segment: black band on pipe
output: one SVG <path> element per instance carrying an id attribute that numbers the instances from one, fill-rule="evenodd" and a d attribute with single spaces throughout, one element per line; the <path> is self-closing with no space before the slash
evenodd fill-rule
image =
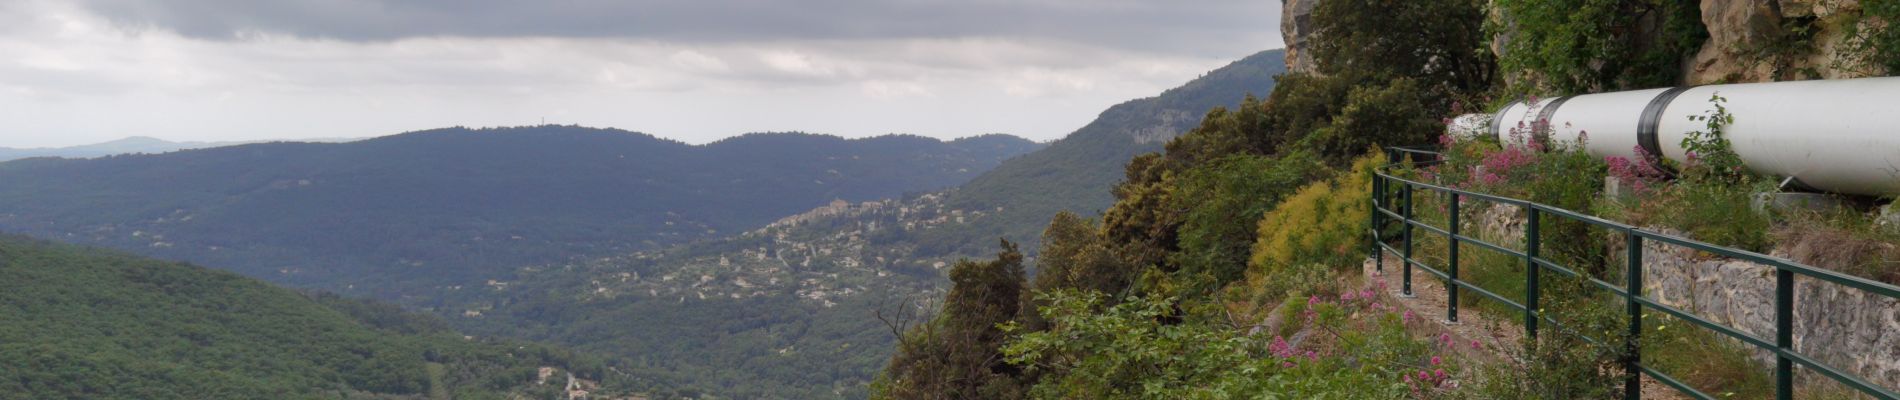
<path id="1" fill-rule="evenodd" d="M 1507 104 L 1494 114 L 1493 118 L 1490 123 L 1490 132 L 1493 136 L 1494 140 L 1499 143 L 1503 143 L 1501 130 L 1504 116 L 1511 108 L 1524 102 L 1521 100 L 1515 100 Z"/>
<path id="2" fill-rule="evenodd" d="M 1662 157 L 1658 134 L 1661 119 L 1665 110 L 1679 95 L 1694 87 L 1675 87 L 1659 94 L 1645 108 L 1638 122 L 1637 133 L 1639 146 L 1646 152 L 1647 156 Z"/>
<path id="3" fill-rule="evenodd" d="M 1552 123 L 1551 119 L 1559 108 L 1566 102 L 1575 96 L 1564 96 L 1552 100 L 1541 109 L 1537 118 L 1533 122 L 1533 131 L 1531 137 L 1526 140 L 1533 140 L 1543 142 L 1547 142 L 1552 129 Z M 1542 130 L 1535 129 L 1539 124 L 1542 124 Z"/>

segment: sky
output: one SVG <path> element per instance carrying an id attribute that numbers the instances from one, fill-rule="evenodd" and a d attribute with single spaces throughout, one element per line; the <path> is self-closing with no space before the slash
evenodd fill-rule
<path id="1" fill-rule="evenodd" d="M 0 147 L 64 147 L 142 135 L 178 141 L 231 141 L 366 137 L 452 126 L 517 126 L 550 123 L 626 129 L 699 144 L 750 132 L 800 131 L 858 137 L 903 133 L 949 138 L 1001 132 L 1043 141 L 1057 139 L 1084 125 L 1113 103 L 1154 95 L 1256 51 L 1279 48 L 1279 2 L 1265 0 L 0 0 Z"/>

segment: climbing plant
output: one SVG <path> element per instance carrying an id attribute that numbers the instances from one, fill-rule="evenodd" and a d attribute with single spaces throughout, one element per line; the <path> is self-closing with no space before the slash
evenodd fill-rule
<path id="1" fill-rule="evenodd" d="M 1878 67 L 1886 75 L 1900 70 L 1900 30 L 1887 29 L 1893 21 L 1900 21 L 1900 0 L 1863 0 L 1860 5 L 1863 10 L 1856 19 L 1842 23 L 1846 30 L 1845 42 L 1850 53 L 1858 56 L 1842 58 L 1836 68 L 1855 70 L 1871 67 Z"/>
<path id="2" fill-rule="evenodd" d="M 1709 100 L 1712 109 L 1703 115 L 1694 115 L 1687 117 L 1692 121 L 1705 123 L 1705 129 L 1688 132 L 1680 143 L 1690 161 L 1685 170 L 1687 177 L 1700 181 L 1733 185 L 1743 183 L 1747 180 L 1748 175 L 1741 159 L 1725 136 L 1725 129 L 1734 122 L 1734 117 L 1725 106 L 1727 99 L 1715 93 Z"/>

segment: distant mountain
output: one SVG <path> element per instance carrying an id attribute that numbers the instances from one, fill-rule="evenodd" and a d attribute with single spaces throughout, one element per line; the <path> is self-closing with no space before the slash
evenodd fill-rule
<path id="1" fill-rule="evenodd" d="M 398 399 L 453 398 L 564 398 L 569 371 L 591 389 L 608 371 L 601 362 L 548 346 L 466 339 L 431 317 L 404 313 L 395 307 L 341 299 L 332 295 L 305 295 L 234 274 L 99 250 L 0 235 L 0 340 L 0 399 Z M 537 383 L 544 366 L 553 379 Z"/>
<path id="2" fill-rule="evenodd" d="M 1157 96 L 1116 105 L 1091 124 L 1042 150 L 1009 160 L 960 188 L 871 202 L 833 204 L 788 217 L 763 229 L 659 250 L 565 264 L 518 269 L 516 275 L 485 286 L 444 290 L 432 305 L 459 327 L 475 332 L 554 342 L 629 360 L 631 374 L 668 385 L 739 398 L 863 398 L 864 385 L 889 358 L 895 337 L 873 314 L 924 304 L 923 311 L 941 294 L 943 269 L 960 257 L 980 257 L 996 253 L 999 236 L 1032 243 L 1055 213 L 1065 209 L 1090 215 L 1111 203 L 1110 189 L 1122 176 L 1122 164 L 1136 154 L 1160 149 L 1166 141 L 1195 127 L 1210 108 L 1237 106 L 1248 94 L 1267 95 L 1284 63 L 1281 51 L 1258 53 Z"/>
<path id="3" fill-rule="evenodd" d="M 1253 54 L 1154 97 L 1132 100 L 1109 108 L 1094 121 L 1040 151 L 1012 159 L 974 179 L 948 195 L 947 205 L 953 209 L 994 210 L 997 215 L 973 226 L 933 232 L 922 239 L 926 242 L 919 250 L 930 254 L 982 255 L 992 252 L 997 236 L 1024 244 L 1023 249 L 1034 250 L 1044 227 L 1061 210 L 1086 215 L 1095 215 L 1112 204 L 1111 188 L 1124 177 L 1124 165 L 1136 155 L 1158 151 L 1169 140 L 1199 125 L 1205 114 L 1215 107 L 1236 108 L 1247 95 L 1265 97 L 1273 90 L 1277 76 L 1286 72 L 1284 50 L 1272 50 Z"/>
<path id="4" fill-rule="evenodd" d="M 239 144 L 244 142 L 175 142 L 149 137 L 136 136 L 107 142 L 87 145 L 55 148 L 32 148 L 24 149 L 0 147 L 0 162 L 33 157 L 90 158 L 113 155 L 142 153 L 153 154 L 190 149 L 217 147 Z"/>
<path id="5" fill-rule="evenodd" d="M 696 146 L 625 131 L 558 126 L 498 129 L 438 129 L 346 143 L 265 143 L 148 155 L 113 156 L 94 159 L 29 159 L 0 163 L 0 229 L 69 242 L 101 245 L 164 258 L 191 261 L 284 283 L 394 298 L 412 289 L 478 284 L 492 273 L 581 256 L 624 253 L 742 231 L 836 200 L 865 201 L 958 185 L 1009 158 L 1041 148 L 1040 144 L 1000 134 L 949 141 L 899 135 L 850 140 L 831 136 L 791 133 L 747 135 Z"/>

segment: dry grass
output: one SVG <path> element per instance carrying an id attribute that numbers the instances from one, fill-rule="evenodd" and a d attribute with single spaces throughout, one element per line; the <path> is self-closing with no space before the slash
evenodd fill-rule
<path id="1" fill-rule="evenodd" d="M 1852 217 L 1829 217 L 1816 215 L 1811 218 L 1797 218 L 1776 229 L 1775 237 L 1790 259 L 1801 263 L 1888 283 L 1900 284 L 1900 244 L 1900 236 L 1884 232 L 1870 226 L 1859 226 L 1859 222 L 1844 219 Z"/>

